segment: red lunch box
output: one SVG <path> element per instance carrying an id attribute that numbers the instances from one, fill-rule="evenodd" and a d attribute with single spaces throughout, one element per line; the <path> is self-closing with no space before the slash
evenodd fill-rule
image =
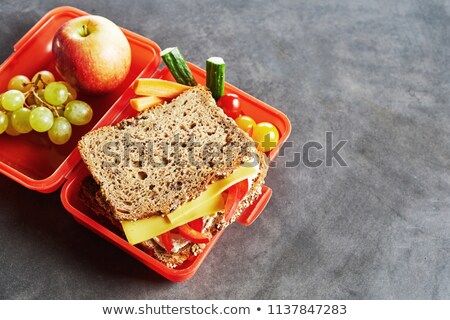
<path id="1" fill-rule="evenodd" d="M 130 44 L 132 52 L 132 60 L 131 69 L 125 81 L 112 93 L 97 97 L 80 95 L 80 99 L 90 104 L 94 111 L 94 117 L 88 125 L 74 127 L 71 139 L 64 145 L 60 146 L 52 144 L 45 133 L 34 132 L 14 137 L 4 134 L 0 135 L 0 172 L 28 188 L 44 193 L 54 192 L 62 186 L 61 199 L 64 206 L 78 222 L 98 234 L 171 281 L 184 281 L 192 277 L 221 235 L 223 231 L 216 234 L 207 245 L 202 253 L 175 269 L 171 269 L 131 244 L 111 229 L 101 223 L 90 209 L 85 206 L 79 195 L 81 182 L 89 173 L 81 158 L 76 146 L 79 139 L 87 132 L 102 126 L 115 123 L 125 118 L 138 115 L 129 105 L 129 101 L 134 95 L 132 85 L 136 78 L 157 78 L 175 81 L 167 68 L 158 69 L 161 63 L 159 46 L 151 40 L 124 29 L 122 29 Z M 62 24 L 71 19 L 89 14 L 78 9 L 70 7 L 59 7 L 49 12 L 39 21 L 15 44 L 13 53 L 0 67 L 0 92 L 6 92 L 9 78 L 21 74 L 30 76 L 41 70 L 50 70 L 58 78 L 51 49 L 53 36 Z M 244 114 L 251 116 L 257 122 L 267 121 L 272 123 L 277 127 L 280 136 L 278 146 L 266 154 L 273 161 L 291 131 L 289 119 L 281 112 L 227 83 L 225 89 L 226 93 L 235 93 L 239 95 Z M 261 195 L 253 204 L 242 213 L 237 221 L 243 225 L 248 226 L 258 217 L 271 197 L 272 191 L 269 187 L 263 186 Z M 205 85 L 206 71 L 192 64 L 188 64 L 198 83 Z"/>

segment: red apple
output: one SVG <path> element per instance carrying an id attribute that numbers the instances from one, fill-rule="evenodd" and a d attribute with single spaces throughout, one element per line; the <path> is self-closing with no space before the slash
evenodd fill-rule
<path id="1" fill-rule="evenodd" d="M 109 20 L 103 17 L 89 15 L 76 18 L 70 20 L 61 26 L 54 36 L 52 48 L 56 61 L 56 68 L 63 78 L 77 89 L 89 94 L 104 94 L 112 91 L 118 87 L 126 77 L 130 69 L 131 59 L 131 50 L 127 39 L 119 27 Z"/>

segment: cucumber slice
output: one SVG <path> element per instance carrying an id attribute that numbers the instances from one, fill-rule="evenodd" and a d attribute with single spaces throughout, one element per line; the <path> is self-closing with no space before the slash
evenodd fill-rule
<path id="1" fill-rule="evenodd" d="M 173 76 L 178 83 L 190 86 L 194 86 L 198 84 L 197 83 L 193 76 L 191 71 L 187 65 L 185 60 L 181 53 L 177 47 L 172 47 L 161 51 L 160 55 L 167 66 L 171 72 Z"/>
<path id="2" fill-rule="evenodd" d="M 226 65 L 224 61 L 221 57 L 212 57 L 206 60 L 206 85 L 211 91 L 213 98 L 217 100 L 224 95 L 225 75 Z"/>

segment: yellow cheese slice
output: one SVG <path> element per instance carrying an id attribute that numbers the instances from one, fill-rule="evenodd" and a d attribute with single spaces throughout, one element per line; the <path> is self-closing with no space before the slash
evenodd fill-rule
<path id="1" fill-rule="evenodd" d="M 259 166 L 241 166 L 227 177 L 208 186 L 206 190 L 197 198 L 180 206 L 166 217 L 156 216 L 136 221 L 122 221 L 121 223 L 128 241 L 133 245 L 155 237 L 172 229 L 179 226 L 201 217 L 210 215 L 224 210 L 224 204 L 221 194 L 232 185 L 246 179 L 253 178 L 259 173 Z"/>
<path id="2" fill-rule="evenodd" d="M 256 176 L 260 168 L 253 166 L 242 166 L 238 168 L 234 172 L 225 178 L 215 182 L 209 185 L 203 193 L 197 198 L 191 201 L 184 204 L 171 213 L 167 216 L 171 223 L 176 223 L 183 218 L 184 221 L 184 216 L 190 212 L 196 210 L 202 210 L 202 207 L 205 201 L 219 194 L 220 194 L 234 184 L 249 178 L 252 178 Z"/>
<path id="3" fill-rule="evenodd" d="M 136 221 L 122 221 L 121 223 L 126 236 L 129 243 L 133 245 L 155 237 L 184 224 L 201 217 L 211 215 L 224 210 L 224 203 L 221 194 L 220 194 L 204 202 L 201 207 L 201 210 L 188 212 L 182 219 L 180 219 L 175 223 L 170 222 L 167 217 L 157 216 L 152 216 L 152 217 Z"/>

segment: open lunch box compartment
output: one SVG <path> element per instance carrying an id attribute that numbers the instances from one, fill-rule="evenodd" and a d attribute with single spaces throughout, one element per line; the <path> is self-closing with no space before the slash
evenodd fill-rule
<path id="1" fill-rule="evenodd" d="M 87 208 L 79 196 L 81 182 L 89 173 L 77 150 L 77 142 L 86 133 L 99 127 L 115 123 L 125 118 L 136 116 L 137 112 L 129 106 L 129 101 L 134 95 L 132 85 L 136 78 L 158 78 L 175 81 L 167 68 L 158 69 L 162 61 L 159 54 L 161 50 L 157 44 L 149 39 L 126 30 L 122 29 L 130 44 L 132 53 L 131 69 L 125 81 L 112 93 L 101 96 L 90 96 L 78 95 L 80 99 L 90 104 L 94 111 L 94 117 L 87 126 L 74 126 L 71 139 L 65 145 L 59 146 L 52 144 L 45 133 L 34 132 L 14 137 L 4 134 L 0 135 L 0 172 L 26 187 L 44 193 L 54 192 L 62 186 L 61 199 L 64 206 L 79 223 L 98 234 L 171 281 L 184 281 L 192 277 L 222 234 L 223 230 L 217 233 L 202 252 L 175 269 L 171 269 L 133 245 L 101 223 L 93 212 Z M 54 73 L 57 78 L 62 80 L 55 68 L 51 47 L 53 36 L 62 24 L 71 19 L 89 14 L 78 9 L 70 7 L 60 7 L 50 11 L 43 17 L 15 44 L 13 53 L 0 65 L 0 92 L 5 92 L 9 80 L 12 76 L 20 74 L 31 76 L 41 70 L 48 70 Z M 273 123 L 279 131 L 279 144 L 266 155 L 272 161 L 290 134 L 290 122 L 284 114 L 240 90 L 226 83 L 225 92 L 238 94 L 244 114 L 251 116 L 256 122 L 267 121 Z M 269 187 L 263 186 L 262 193 L 256 201 L 237 218 L 239 223 L 248 226 L 258 217 L 271 197 L 272 191 Z M 192 72 L 198 83 L 205 85 L 206 71 L 189 63 Z"/>

